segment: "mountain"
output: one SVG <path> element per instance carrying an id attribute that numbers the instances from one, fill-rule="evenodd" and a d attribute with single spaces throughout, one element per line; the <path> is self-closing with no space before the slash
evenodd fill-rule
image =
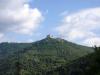
<path id="1" fill-rule="evenodd" d="M 86 55 L 94 51 L 93 50 L 93 49 L 89 47 L 78 45 L 71 42 L 69 42 L 63 39 L 58 38 L 54 38 L 49 35 L 47 37 L 39 41 L 34 42 L 30 43 L 1 43 L 0 46 L 0 75 L 45 75 L 46 73 L 47 72 L 57 68 L 58 67 L 59 67 L 65 64 L 69 64 L 70 62 Z"/>
<path id="2" fill-rule="evenodd" d="M 85 56 L 80 58 L 73 61 L 68 64 L 63 65 L 54 69 L 50 71 L 46 72 L 46 75 L 100 75 L 100 47 L 95 47 L 94 50 L 94 52 Z"/>
<path id="3" fill-rule="evenodd" d="M 92 48 L 79 45 L 75 44 L 71 42 L 69 42 L 63 39 L 58 38 L 54 38 L 50 37 L 47 36 L 46 38 L 41 40 L 34 43 L 33 44 L 32 48 L 33 47 L 32 49 L 38 51 L 37 53 L 39 53 L 45 55 L 45 54 L 48 55 L 53 55 L 62 57 L 66 57 L 67 59 L 70 58 L 69 61 L 72 57 L 73 60 L 75 56 L 76 59 L 78 57 L 83 56 L 93 51 L 91 50 Z"/>

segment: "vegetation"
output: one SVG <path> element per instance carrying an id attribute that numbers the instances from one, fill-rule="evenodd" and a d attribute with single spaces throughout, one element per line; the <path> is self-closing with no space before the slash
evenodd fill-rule
<path id="1" fill-rule="evenodd" d="M 74 64 L 77 65 L 79 65 L 75 63 L 79 62 L 87 57 L 87 54 L 88 56 L 94 55 L 93 50 L 92 48 L 79 45 L 72 43 L 62 39 L 56 38 L 52 38 L 49 36 L 48 36 L 44 39 L 36 42 L 30 43 L 1 43 L 0 46 L 0 75 L 64 75 L 68 74 L 68 75 L 72 75 L 72 74 L 69 74 L 69 72 L 71 73 L 71 68 L 73 68 Z M 71 63 L 73 65 L 70 67 Z M 68 70 L 69 67 L 69 71 L 66 70 Z M 88 58 L 87 59 L 88 61 Z"/>
<path id="2" fill-rule="evenodd" d="M 68 64 L 64 65 L 61 66 L 56 68 L 56 69 L 49 71 L 48 71 L 46 75 L 100 75 L 100 47 L 95 47 L 94 50 L 95 50 L 94 53 L 92 53 L 88 55 L 85 56 L 73 61 Z"/>

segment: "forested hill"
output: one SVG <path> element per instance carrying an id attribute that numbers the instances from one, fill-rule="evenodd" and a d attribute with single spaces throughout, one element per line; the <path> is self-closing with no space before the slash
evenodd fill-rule
<path id="1" fill-rule="evenodd" d="M 90 54 L 75 60 L 74 60 L 68 64 L 63 65 L 59 67 L 57 67 L 57 68 L 50 71 L 46 72 L 46 75 L 100 75 L 100 47 L 95 47 L 94 50 L 94 52 Z"/>
<path id="2" fill-rule="evenodd" d="M 45 37 L 47 38 L 41 40 L 34 43 L 33 43 L 31 48 L 32 50 L 36 50 L 36 54 L 37 53 L 41 54 L 46 55 L 44 54 L 48 55 L 52 55 L 56 56 L 65 57 L 68 59 L 72 59 L 71 58 L 73 59 L 78 57 L 83 56 L 93 51 L 92 48 L 84 46 L 78 45 L 74 43 L 67 41 L 63 39 L 57 38 L 53 38 L 49 36 Z"/>
<path id="3" fill-rule="evenodd" d="M 67 64 L 73 60 L 77 59 L 90 53 L 93 52 L 93 49 L 89 47 L 78 45 L 67 41 L 63 39 L 58 38 L 54 38 L 50 37 L 50 35 L 47 36 L 47 37 L 39 41 L 30 43 L 1 43 L 0 46 L 0 75 L 45 75 L 46 73 L 47 72 L 57 68 L 65 64 Z"/>

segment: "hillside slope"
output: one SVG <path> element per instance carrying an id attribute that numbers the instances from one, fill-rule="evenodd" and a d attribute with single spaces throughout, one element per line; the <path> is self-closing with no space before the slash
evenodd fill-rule
<path id="1" fill-rule="evenodd" d="M 60 66 L 61 67 L 57 67 L 57 68 L 50 71 L 46 72 L 46 75 L 100 75 L 100 47 L 95 47 L 94 50 L 95 48 L 95 52 L 80 58 L 73 61 L 68 64 Z"/>
<path id="2" fill-rule="evenodd" d="M 67 41 L 63 39 L 57 38 L 52 38 L 49 36 L 48 36 L 44 39 L 36 42 L 30 43 L 19 43 L 21 44 L 17 43 L 1 43 L 0 46 L 0 51 L 1 55 L 0 60 L 0 75 L 18 75 L 17 71 L 18 72 L 19 70 L 19 74 L 22 75 L 43 75 L 47 72 L 45 71 L 49 71 L 58 67 L 65 64 L 69 63 L 69 62 L 78 58 L 86 55 L 92 52 L 93 52 L 92 48 L 87 47 L 75 44 Z"/>

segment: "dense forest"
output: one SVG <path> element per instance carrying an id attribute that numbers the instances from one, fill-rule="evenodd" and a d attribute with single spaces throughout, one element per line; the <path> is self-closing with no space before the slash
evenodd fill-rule
<path id="1" fill-rule="evenodd" d="M 94 52 L 85 56 L 78 59 L 74 60 L 68 64 L 64 65 L 61 66 L 56 68 L 56 69 L 49 71 L 48 71 L 46 75 L 100 75 L 100 47 L 94 47 Z"/>
<path id="2" fill-rule="evenodd" d="M 100 59 L 99 60 L 100 54 L 100 48 L 98 47 L 93 48 L 79 45 L 73 43 L 65 40 L 63 39 L 57 38 L 53 38 L 48 35 L 47 37 L 39 41 L 34 42 L 30 43 L 6 43 L 8 42 L 2 43 L 0 45 L 0 75 L 99 75 L 100 67 L 99 65 Z"/>

